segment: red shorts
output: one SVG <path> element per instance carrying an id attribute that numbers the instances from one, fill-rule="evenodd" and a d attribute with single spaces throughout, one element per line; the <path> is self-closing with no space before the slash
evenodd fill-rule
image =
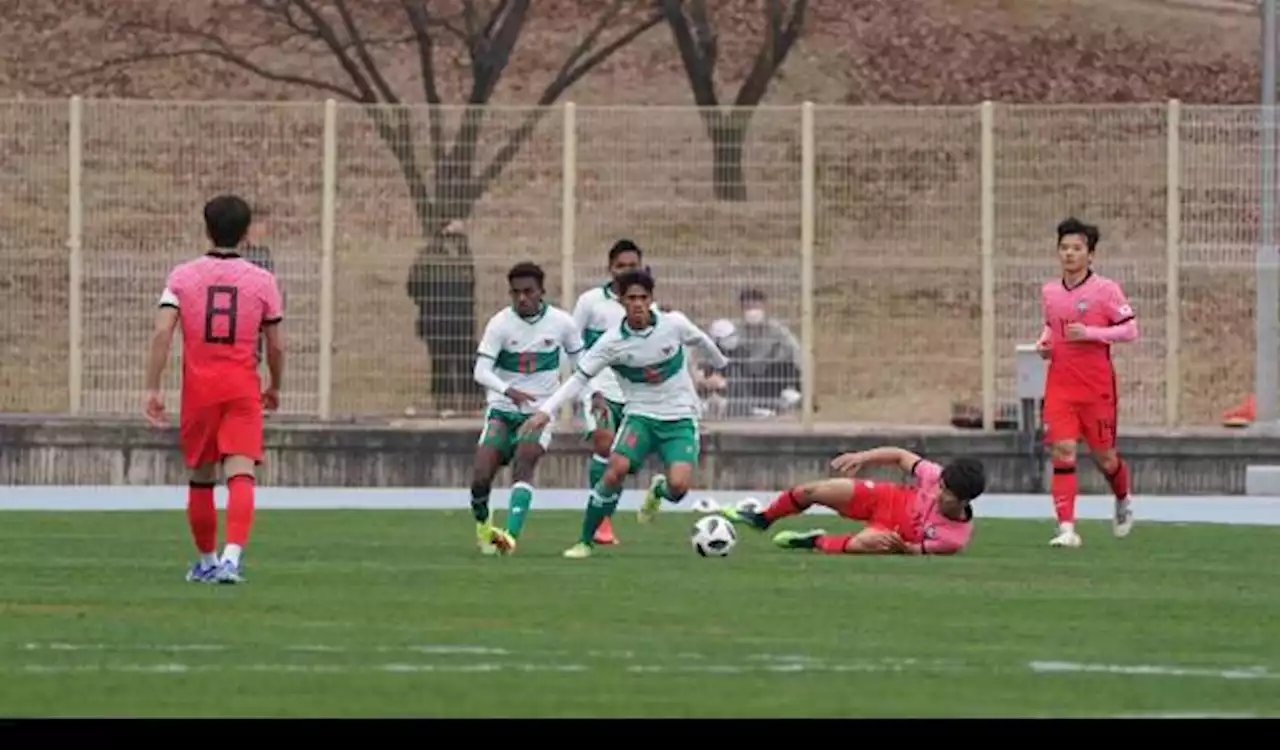
<path id="1" fill-rule="evenodd" d="M 1049 391 L 1045 398 L 1043 417 L 1046 443 L 1076 442 L 1083 439 L 1093 454 L 1114 449 L 1116 440 L 1117 403 L 1114 395 L 1107 393 L 1090 396 L 1076 396 L 1069 394 L 1059 394 Z"/>
<path id="2" fill-rule="evenodd" d="M 915 494 L 914 488 L 889 482 L 855 479 L 848 503 L 835 509 L 843 517 L 864 522 L 867 528 L 875 528 L 899 533 L 906 541 L 911 541 L 913 522 L 911 509 Z"/>
<path id="3" fill-rule="evenodd" d="M 261 463 L 263 448 L 263 409 L 260 395 L 217 403 L 183 408 L 180 417 L 180 443 L 187 468 L 193 468 L 219 462 L 229 456 L 244 456 Z"/>

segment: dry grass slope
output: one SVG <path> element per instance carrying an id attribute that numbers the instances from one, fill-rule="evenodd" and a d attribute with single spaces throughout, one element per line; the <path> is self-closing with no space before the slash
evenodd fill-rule
<path id="1" fill-rule="evenodd" d="M 689 95 L 664 33 L 652 35 L 572 90 L 578 109 L 575 293 L 596 282 L 603 269 L 603 247 L 622 234 L 650 247 L 663 298 L 701 322 L 732 313 L 741 286 L 760 286 L 774 299 L 777 314 L 799 321 L 800 101 L 872 107 L 821 106 L 816 114 L 818 395 L 822 418 L 940 424 L 956 400 L 976 400 L 980 392 L 980 100 L 1056 103 L 1183 100 L 1227 104 L 1250 101 L 1257 77 L 1248 53 L 1257 29 L 1248 18 L 1166 8 L 1157 3 L 934 0 L 817 3 L 818 22 L 753 122 L 746 160 L 751 198 L 742 204 L 717 203 L 712 195 L 709 143 L 694 112 L 645 104 L 686 104 Z M 84 110 L 85 407 L 94 412 L 131 412 L 137 407 L 149 311 L 167 268 L 199 245 L 196 206 L 215 190 L 246 191 L 272 207 L 272 245 L 289 298 L 292 369 L 286 410 L 311 413 L 317 407 L 322 108 L 307 91 L 278 90 L 236 74 L 154 66 L 92 84 L 88 93 L 201 100 L 222 97 L 230 84 L 250 98 L 312 98 L 303 102 L 250 105 L 86 102 Z M 1119 356 L 1126 423 L 1156 423 L 1163 417 L 1167 123 L 1163 107 L 1036 107 L 998 108 L 995 125 L 999 371 L 1001 398 L 1012 397 L 1012 345 L 1036 334 L 1038 285 L 1054 271 L 1049 253 L 1052 226 L 1074 212 L 1104 225 L 1102 269 L 1123 281 L 1142 317 L 1145 340 Z M 425 411 L 430 360 L 412 328 L 416 310 L 403 291 L 406 273 L 420 242 L 398 168 L 358 107 L 339 108 L 334 411 L 345 416 Z M 1183 108 L 1181 376 L 1185 422 L 1211 422 L 1226 400 L 1251 388 L 1252 291 L 1246 253 L 1255 219 L 1257 126 L 1247 109 Z M 67 102 L 0 103 L 0 410 L 59 411 L 67 408 Z M 503 302 L 502 270 L 517 258 L 533 258 L 546 266 L 555 298 L 571 304 L 560 285 L 562 119 L 550 115 L 468 223 L 478 268 L 480 322 Z M 38 86 L 23 57 L 0 74 L 9 94 L 67 93 Z M 484 147 L 491 154 L 503 129 L 520 121 L 523 111 L 494 106 Z M 516 69 L 498 102 L 518 105 L 523 81 L 546 73 Z M 425 155 L 430 142 L 421 126 L 414 143 Z"/>

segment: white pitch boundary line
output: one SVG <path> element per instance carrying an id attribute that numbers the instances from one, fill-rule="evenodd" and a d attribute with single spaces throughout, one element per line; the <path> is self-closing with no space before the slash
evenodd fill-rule
<path id="1" fill-rule="evenodd" d="M 432 644 L 387 645 L 353 648 L 320 644 L 301 644 L 276 648 L 214 644 L 129 644 L 37 642 L 23 644 L 18 650 L 25 652 L 173 653 L 194 652 L 226 653 L 232 651 L 298 653 L 373 653 L 487 657 L 479 663 L 397 661 L 387 664 L 199 664 L 168 663 L 156 664 L 109 663 L 60 665 L 26 664 L 19 669 L 32 673 L 60 673 L 106 671 L 137 672 L 162 674 L 194 671 L 387 672 L 460 672 L 527 671 L 578 672 L 616 668 L 632 673 L 690 673 L 713 674 L 831 672 L 948 672 L 973 670 L 979 667 L 957 661 L 904 658 L 867 659 L 811 656 L 806 654 L 749 654 L 742 663 L 719 663 L 724 660 L 697 653 L 672 654 L 667 664 L 631 663 L 637 655 L 630 651 L 588 651 L 584 653 L 532 649 L 518 650 L 478 645 Z M 1278 680 L 1280 675 L 1263 666 L 1212 666 L 1132 665 L 1044 660 L 1033 660 L 1022 666 L 1037 675 L 1102 674 L 1136 677 L 1224 679 L 1229 680 Z M 594 667 L 570 661 L 493 661 L 492 656 L 520 658 L 574 657 L 607 661 Z M 988 669 L 1001 671 L 999 664 Z"/>
<path id="2" fill-rule="evenodd" d="M 469 491 L 464 488 L 329 488 L 259 487 L 256 497 L 257 507 L 264 510 L 438 510 L 461 511 L 469 509 Z M 186 487 L 176 486 L 0 486 L 0 510 L 68 512 L 73 511 L 178 511 L 185 505 Z M 1280 497 L 1210 496 L 1135 496 L 1132 501 L 1137 523 L 1212 523 L 1280 526 Z M 1052 506 L 1047 494 L 993 494 L 982 497 L 974 507 L 980 518 L 1041 520 L 1052 526 Z M 663 512 L 692 513 L 694 501 L 709 496 L 724 506 L 752 497 L 767 503 L 777 490 L 769 489 L 757 491 L 696 491 L 679 504 L 664 504 Z M 586 505 L 586 492 L 580 489 L 536 488 L 533 510 L 580 510 Z M 1077 517 L 1086 520 L 1109 520 L 1113 513 L 1113 499 L 1108 496 L 1084 495 L 1077 500 Z M 619 507 L 625 510 L 638 509 L 642 492 L 627 490 Z M 490 507 L 500 510 L 507 507 L 509 489 L 494 489 Z M 830 514 L 826 509 L 813 509 L 811 513 Z M 226 493 L 220 489 L 218 494 L 220 504 Z"/>

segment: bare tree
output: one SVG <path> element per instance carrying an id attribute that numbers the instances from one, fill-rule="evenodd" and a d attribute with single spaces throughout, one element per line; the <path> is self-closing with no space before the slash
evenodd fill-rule
<path id="1" fill-rule="evenodd" d="M 405 106 L 363 107 L 402 173 L 425 244 L 408 276 L 407 293 L 419 307 L 418 333 L 430 351 L 433 365 L 432 389 L 438 408 L 461 408 L 471 390 L 470 363 L 475 337 L 474 266 L 467 238 L 457 228 L 534 133 L 548 106 L 593 68 L 661 22 L 664 16 L 651 0 L 599 0 L 589 3 L 538 0 L 536 12 L 571 14 L 582 17 L 580 42 L 570 49 L 523 119 L 500 136 L 500 146 L 484 164 L 477 154 L 485 128 L 485 110 L 513 56 L 534 6 L 529 0 L 217 0 L 196 3 L 172 2 L 164 12 L 143 4 L 94 2 L 115 37 L 126 31 L 132 52 L 93 67 L 100 71 L 151 61 L 186 57 L 212 59 L 264 79 L 367 105 L 401 105 L 419 98 L 426 104 L 429 164 L 424 165 L 414 137 L 414 110 Z M 443 107 L 448 84 L 440 70 L 449 66 L 452 51 L 467 73 L 457 90 L 466 98 L 455 126 L 449 127 Z M 389 84 L 388 65 L 407 58 L 415 61 L 422 91 L 402 93 Z M 280 51 L 314 60 L 315 65 L 289 68 L 280 63 Z"/>
<path id="2" fill-rule="evenodd" d="M 743 201 L 747 199 L 747 186 L 743 169 L 743 151 L 754 108 L 762 101 L 772 81 L 782 67 L 789 53 L 802 34 L 808 4 L 807 0 L 765 0 L 763 10 L 765 29 L 761 43 L 731 105 L 722 108 L 715 81 L 719 56 L 719 43 L 704 0 L 659 0 L 659 5 L 674 38 L 697 105 L 702 108 L 702 120 L 713 147 L 713 184 L 717 199 L 727 201 Z"/>

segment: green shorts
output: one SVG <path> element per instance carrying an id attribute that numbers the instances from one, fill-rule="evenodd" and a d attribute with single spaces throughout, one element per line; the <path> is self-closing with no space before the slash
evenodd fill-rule
<path id="1" fill-rule="evenodd" d="M 662 420 L 628 413 L 623 418 L 615 436 L 612 452 L 628 458 L 634 471 L 644 464 L 650 455 L 657 454 L 665 467 L 680 463 L 697 464 L 700 452 L 700 438 L 697 421 L 691 417 L 672 420 Z"/>
<path id="2" fill-rule="evenodd" d="M 593 405 L 593 398 L 586 398 L 583 403 L 584 408 L 583 415 L 584 431 L 589 436 L 598 430 L 604 430 L 614 432 L 622 421 L 624 414 L 625 405 L 603 397 L 605 406 L 604 410 L 596 410 Z"/>
<path id="3" fill-rule="evenodd" d="M 508 465 L 514 458 L 518 446 L 522 443 L 537 443 L 545 450 L 549 447 L 552 437 L 552 424 L 548 424 L 538 436 L 521 436 L 517 432 L 530 415 L 488 408 L 484 415 L 485 424 L 478 442 L 479 445 L 496 451 L 501 458 L 501 465 Z"/>

